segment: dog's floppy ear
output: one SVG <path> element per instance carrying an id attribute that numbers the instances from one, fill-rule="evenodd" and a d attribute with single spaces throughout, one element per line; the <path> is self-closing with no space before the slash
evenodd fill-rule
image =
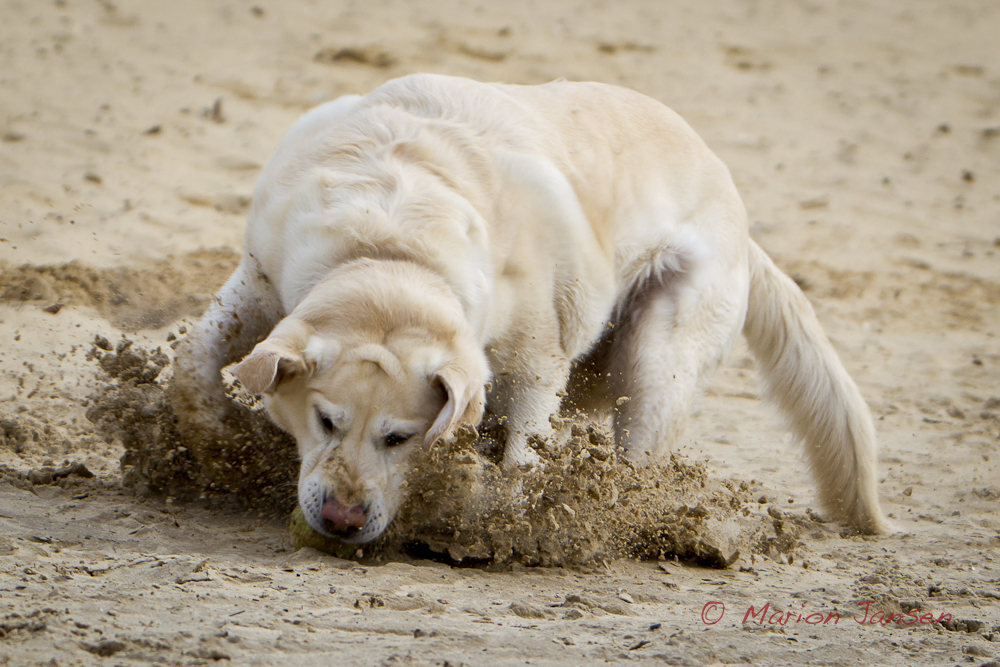
<path id="1" fill-rule="evenodd" d="M 310 373 L 310 365 L 304 357 L 303 352 L 310 334 L 310 327 L 299 320 L 287 317 L 274 330 L 269 337 L 257 345 L 251 353 L 233 368 L 233 372 L 247 390 L 255 394 L 272 393 L 281 381 L 298 374 Z"/>
<path id="2" fill-rule="evenodd" d="M 262 342 L 239 364 L 233 370 L 234 374 L 248 391 L 255 394 L 272 393 L 281 381 L 306 370 L 301 356 L 292 355 L 287 352 L 266 348 Z"/>
<path id="3" fill-rule="evenodd" d="M 451 365 L 441 368 L 435 375 L 431 382 L 440 385 L 447 394 L 447 400 L 431 427 L 425 435 L 424 446 L 429 447 L 443 438 L 450 436 L 460 423 L 478 424 L 483 415 L 485 402 L 485 390 L 483 381 L 474 380 L 459 368 Z"/>
<path id="4" fill-rule="evenodd" d="M 445 363 L 430 374 L 431 384 L 440 386 L 447 395 L 446 402 L 425 436 L 424 443 L 425 449 L 442 439 L 451 436 L 455 428 L 463 422 L 475 426 L 481 421 L 484 411 L 486 394 L 485 385 L 489 379 L 489 368 L 484 355 L 473 343 L 458 354 L 458 359 Z"/>

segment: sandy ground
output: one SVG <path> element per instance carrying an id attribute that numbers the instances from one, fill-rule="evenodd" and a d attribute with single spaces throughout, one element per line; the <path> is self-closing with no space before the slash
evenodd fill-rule
<path id="1" fill-rule="evenodd" d="M 919 3 L 798 1 L 660 2 L 276 2 L 0 1 L 0 476 L 0 665 L 141 664 L 453 665 L 588 664 L 623 661 L 674 664 L 991 664 L 1000 653 L 1000 193 L 1000 6 L 988 1 L 928 0 Z M 825 523 L 803 532 L 792 559 L 746 554 L 728 570 L 711 570 L 688 563 L 617 561 L 580 568 L 457 568 L 418 559 L 365 565 L 291 547 L 283 522 L 140 497 L 121 487 L 121 443 L 105 442 L 83 415 L 101 378 L 86 355 L 95 334 L 158 346 L 198 313 L 237 261 L 251 189 L 261 166 L 296 116 L 312 105 L 417 70 L 526 84 L 563 77 L 623 84 L 661 100 L 685 116 L 729 165 L 748 205 L 754 238 L 802 285 L 876 416 L 881 446 L 882 501 L 899 532 L 875 539 L 852 537 Z M 681 453 L 706 462 L 714 476 L 761 483 L 770 506 L 798 514 L 817 507 L 801 455 L 758 396 L 752 361 L 741 347 L 705 392 Z M 858 623 L 916 609 L 902 624 Z M 83 463 L 93 478 L 67 469 L 49 474 L 67 463 Z"/>

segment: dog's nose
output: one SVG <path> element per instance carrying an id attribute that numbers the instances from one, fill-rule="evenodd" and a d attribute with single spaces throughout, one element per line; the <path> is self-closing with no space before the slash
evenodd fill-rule
<path id="1" fill-rule="evenodd" d="M 343 537 L 350 537 L 364 527 L 366 522 L 366 513 L 363 505 L 347 506 L 335 498 L 327 497 L 321 509 L 321 516 L 328 532 Z"/>

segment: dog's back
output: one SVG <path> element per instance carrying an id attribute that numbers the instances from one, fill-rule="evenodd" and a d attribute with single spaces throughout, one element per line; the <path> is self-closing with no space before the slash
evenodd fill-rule
<path id="1" fill-rule="evenodd" d="M 712 257 L 712 262 L 745 271 L 746 214 L 726 168 L 682 119 L 662 104 L 629 90 L 603 84 L 556 82 L 540 86 L 489 84 L 439 75 L 414 75 L 390 82 L 367 96 L 342 98 L 310 112 L 293 128 L 266 168 L 257 187 L 247 232 L 246 247 L 275 282 L 289 311 L 333 264 L 379 253 L 400 257 L 416 255 L 448 278 L 466 304 L 480 302 L 494 277 L 484 274 L 484 266 L 502 266 L 527 247 L 539 247 L 556 257 L 565 284 L 583 284 L 602 303 L 588 319 L 601 318 L 649 271 L 648 249 L 655 247 L 683 248 L 688 256 Z M 505 206 L 528 199 L 527 207 L 555 209 L 543 225 Z M 551 195 L 568 185 L 571 191 L 554 201 Z M 576 223 L 565 212 L 574 206 L 580 209 Z M 602 322 L 580 324 L 588 332 Z M 738 292 L 730 307 L 740 309 Z"/>

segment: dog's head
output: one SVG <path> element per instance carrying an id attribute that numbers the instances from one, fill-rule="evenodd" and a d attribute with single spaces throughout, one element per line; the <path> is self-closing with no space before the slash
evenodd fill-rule
<path id="1" fill-rule="evenodd" d="M 418 327 L 391 327 L 377 335 L 362 331 L 329 330 L 293 316 L 288 317 L 233 370 L 247 390 L 262 394 L 273 421 L 296 438 L 301 462 L 298 490 L 299 504 L 309 524 L 320 533 L 354 544 L 367 543 L 383 533 L 406 498 L 406 478 L 414 469 L 415 454 L 452 434 L 460 423 L 477 424 L 482 417 L 488 371 L 485 356 L 470 337 L 454 331 L 450 337 Z"/>

